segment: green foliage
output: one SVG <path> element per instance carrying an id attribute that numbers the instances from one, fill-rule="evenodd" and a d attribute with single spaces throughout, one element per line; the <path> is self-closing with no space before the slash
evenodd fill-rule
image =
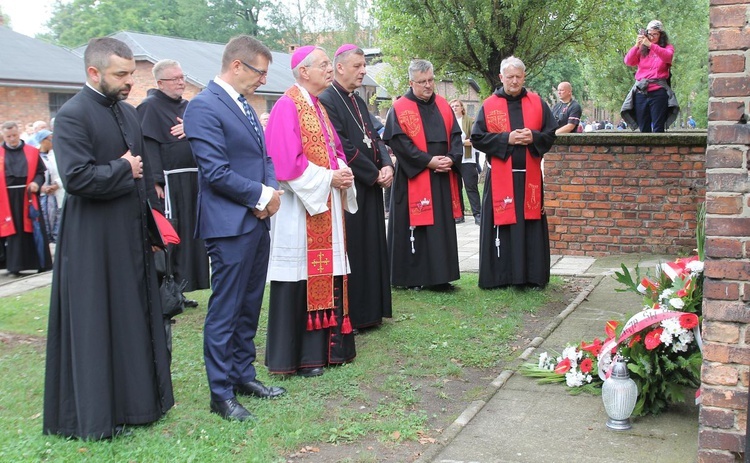
<path id="1" fill-rule="evenodd" d="M 488 369 L 486 377 L 494 376 L 498 362 L 507 358 L 524 315 L 551 301 L 559 303 L 563 295 L 561 279 L 555 277 L 544 293 L 513 290 L 481 291 L 477 286 L 477 274 L 465 274 L 459 283 L 459 290 L 449 294 L 398 290 L 393 295 L 395 317 L 376 329 L 361 332 L 356 339 L 358 356 L 353 363 L 329 369 L 320 378 L 270 378 L 263 367 L 258 368 L 261 381 L 285 386 L 289 394 L 277 400 L 241 399 L 259 419 L 256 423 L 228 423 L 208 412 L 208 396 L 202 350 L 202 330 L 209 290 L 189 294 L 202 307 L 179 315 L 174 330 L 173 383 L 177 404 L 164 418 L 151 426 L 135 427 L 131 437 L 99 442 L 84 442 L 41 435 L 44 370 L 44 339 L 26 336 L 0 346 L 0 406 L 0 461 L 112 461 L 281 462 L 290 454 L 305 446 L 324 443 L 343 444 L 373 435 L 385 442 L 413 441 L 430 432 L 424 401 L 444 403 L 457 400 L 435 384 L 464 379 L 468 368 Z M 0 299 L 0 333 L 45 334 L 50 289 L 46 288 Z M 262 365 L 267 309 L 263 310 L 256 341 Z M 459 400 L 475 400 L 476 390 Z M 268 290 L 263 307 L 268 308 Z"/>
<path id="2" fill-rule="evenodd" d="M 553 56 L 560 56 L 562 52 L 582 46 L 593 37 L 590 25 L 595 22 L 602 9 L 601 2 L 589 2 L 573 0 L 542 1 L 534 0 L 518 1 L 454 0 L 447 2 L 440 0 L 378 0 L 375 5 L 375 14 L 381 26 L 380 33 L 381 45 L 386 56 L 398 57 L 402 63 L 414 57 L 429 59 L 435 66 L 437 74 L 448 73 L 456 79 L 474 76 L 482 87 L 482 93 L 486 95 L 500 83 L 498 75 L 501 60 L 513 54 L 525 61 L 530 77 L 534 77 Z"/>

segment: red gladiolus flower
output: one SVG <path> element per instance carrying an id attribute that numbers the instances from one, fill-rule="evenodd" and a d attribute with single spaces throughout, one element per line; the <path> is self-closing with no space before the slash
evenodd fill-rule
<path id="1" fill-rule="evenodd" d="M 584 341 L 581 342 L 580 349 L 589 352 L 593 355 L 597 356 L 601 352 L 602 342 L 596 337 L 592 343 L 588 344 Z"/>
<path id="2" fill-rule="evenodd" d="M 642 338 L 641 338 L 640 334 L 636 334 L 630 338 L 630 340 L 628 344 L 628 347 L 631 347 L 637 343 L 641 341 Z"/>
<path id="3" fill-rule="evenodd" d="M 645 346 L 648 350 L 652 350 L 660 345 L 661 343 L 660 337 L 663 331 L 663 327 L 659 327 L 646 335 L 644 342 Z"/>
<path id="4" fill-rule="evenodd" d="M 619 326 L 619 322 L 612 320 L 611 320 L 606 323 L 605 327 L 605 331 L 609 339 L 615 336 L 615 331 L 618 326 Z"/>
<path id="5" fill-rule="evenodd" d="M 593 367 L 593 363 L 591 359 L 590 358 L 586 358 L 581 362 L 580 367 L 581 372 L 587 374 L 591 372 Z"/>
<path id="6" fill-rule="evenodd" d="M 685 329 L 691 329 L 697 326 L 699 322 L 699 319 L 697 315 L 690 313 L 685 313 L 679 317 L 680 326 Z"/>
<path id="7" fill-rule="evenodd" d="M 568 372 L 571 368 L 571 362 L 569 358 L 566 358 L 559 363 L 558 363 L 554 370 L 555 373 L 560 374 L 564 374 Z"/>

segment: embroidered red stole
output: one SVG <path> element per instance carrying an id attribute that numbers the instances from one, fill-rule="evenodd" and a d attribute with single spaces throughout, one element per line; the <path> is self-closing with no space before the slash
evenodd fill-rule
<path id="1" fill-rule="evenodd" d="M 434 225 L 434 215 L 430 175 L 430 169 L 426 168 L 407 182 L 407 195 L 410 227 Z M 393 106 L 399 124 L 404 132 L 412 141 L 419 150 L 427 152 L 427 143 L 423 127 L 423 122 L 416 102 L 405 97 L 397 99 Z M 448 151 L 451 147 L 451 135 L 455 118 L 454 114 L 447 101 L 439 95 L 435 95 L 435 102 L 443 119 L 447 134 Z M 458 218 L 463 216 L 460 203 L 457 176 L 452 170 L 449 174 L 453 217 Z"/>
<path id="2" fill-rule="evenodd" d="M 35 148 L 29 145 L 24 144 L 23 150 L 27 161 L 28 172 L 27 175 L 26 188 L 24 188 L 24 194 L 27 199 L 24 201 L 23 216 L 23 228 L 24 232 L 33 233 L 33 228 L 27 204 L 30 201 L 37 210 L 39 209 L 38 198 L 37 194 L 29 194 L 28 190 L 28 186 L 33 180 L 37 169 L 39 158 L 39 151 Z M 5 166 L 5 148 L 0 144 L 0 237 L 5 237 L 16 234 L 16 232 L 11 213 L 6 181 Z"/>
<path id="3" fill-rule="evenodd" d="M 491 161 L 491 186 L 493 198 L 493 206 L 494 225 L 508 225 L 517 223 L 513 185 L 512 155 L 505 160 L 492 156 Z M 541 170 L 541 157 L 532 156 L 530 150 L 526 147 L 526 160 L 524 220 L 541 220 L 542 205 L 541 198 L 542 179 Z M 494 133 L 511 132 L 509 117 L 507 99 L 493 95 L 485 100 L 483 107 L 487 130 Z M 533 130 L 541 130 L 543 115 L 541 98 L 536 93 L 528 92 L 521 100 L 524 127 Z"/>
<path id="4" fill-rule="evenodd" d="M 338 322 L 335 317 L 334 306 L 333 219 L 331 208 L 331 195 L 327 201 L 328 210 L 313 216 L 306 212 L 307 251 L 307 294 L 308 330 L 327 328 L 337 326 Z M 323 117 L 323 127 L 317 111 L 309 103 L 300 89 L 296 85 L 284 92 L 295 104 L 298 114 L 303 153 L 310 163 L 328 169 L 337 169 L 339 166 L 331 166 L 327 142 L 323 130 L 327 130 L 328 140 L 332 143 L 334 139 L 332 126 L 324 108 L 317 100 L 315 104 Z M 351 323 L 348 316 L 348 300 L 347 275 L 343 275 L 342 301 L 344 319 L 342 323 L 342 334 L 351 334 Z M 342 212 L 342 224 L 344 219 Z"/>

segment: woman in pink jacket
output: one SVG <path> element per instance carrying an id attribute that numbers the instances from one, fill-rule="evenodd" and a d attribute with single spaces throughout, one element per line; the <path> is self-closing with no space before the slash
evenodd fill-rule
<path id="1" fill-rule="evenodd" d="M 669 83 L 670 77 L 670 71 L 674 54 L 674 48 L 670 43 L 662 23 L 657 20 L 653 20 L 648 25 L 646 30 L 640 29 L 635 45 L 629 50 L 624 59 L 625 65 L 638 67 L 635 76 L 636 83 L 632 89 L 626 104 L 632 98 L 629 109 L 623 104 L 623 111 L 628 109 L 631 116 L 635 113 L 635 121 L 641 132 L 664 132 L 666 127 L 674 121 L 679 110 L 676 99 Z"/>

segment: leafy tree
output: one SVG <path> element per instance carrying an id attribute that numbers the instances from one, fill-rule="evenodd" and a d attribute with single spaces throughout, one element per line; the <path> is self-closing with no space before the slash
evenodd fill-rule
<path id="1" fill-rule="evenodd" d="M 527 66 L 530 79 L 540 73 L 544 64 L 563 49 L 574 49 L 592 41 L 595 35 L 590 26 L 603 10 L 602 2 L 573 0 L 376 0 L 374 11 L 381 26 L 380 35 L 382 46 L 386 55 L 404 58 L 419 57 L 432 61 L 438 73 L 443 70 L 467 77 L 478 76 L 485 95 L 500 84 L 499 69 L 502 59 L 514 55 L 522 59 Z"/>

